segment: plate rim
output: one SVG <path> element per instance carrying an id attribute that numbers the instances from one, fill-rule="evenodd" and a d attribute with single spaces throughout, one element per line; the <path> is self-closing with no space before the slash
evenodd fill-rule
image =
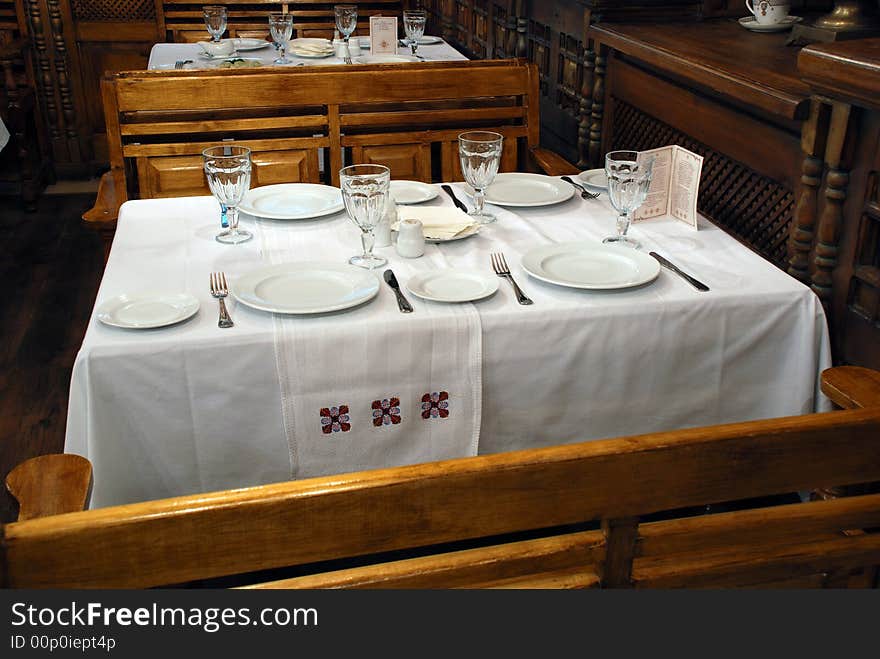
<path id="1" fill-rule="evenodd" d="M 108 326 L 126 329 L 151 329 L 179 324 L 195 315 L 200 310 L 200 301 L 192 294 L 185 292 L 138 291 L 133 293 L 121 293 L 105 300 L 95 307 L 94 315 L 99 322 Z M 181 297 L 188 303 L 188 307 L 177 319 L 149 324 L 132 324 L 112 322 L 102 317 L 108 312 L 102 310 L 113 302 L 121 302 L 124 297 L 133 300 L 144 300 L 152 298 L 166 298 L 169 297 Z"/>
<path id="2" fill-rule="evenodd" d="M 247 51 L 262 49 L 272 44 L 271 42 L 251 37 L 233 37 L 231 40 L 236 50 Z M 240 41 L 256 42 L 260 42 L 258 45 L 243 47 L 235 43 Z"/>
<path id="3" fill-rule="evenodd" d="M 618 290 L 638 287 L 655 281 L 659 276 L 661 268 L 659 263 L 647 254 L 628 247 L 618 246 L 608 246 L 601 243 L 595 243 L 584 241 L 572 241 L 538 246 L 531 249 L 522 255 L 520 262 L 524 270 L 531 276 L 539 280 L 562 287 L 586 290 Z M 568 281 L 561 281 L 536 272 L 534 268 L 529 267 L 527 261 L 530 257 L 535 259 L 537 254 L 546 250 L 565 247 L 572 248 L 586 248 L 590 250 L 606 252 L 613 250 L 631 250 L 631 254 L 638 254 L 637 259 L 641 260 L 646 264 L 651 264 L 651 275 L 640 281 L 622 284 L 600 285 L 579 284 Z"/>
<path id="4" fill-rule="evenodd" d="M 442 37 L 435 35 L 424 35 L 418 40 L 418 45 L 434 45 L 440 43 L 444 41 Z M 428 41 L 423 41 L 424 39 L 428 39 Z"/>
<path id="5" fill-rule="evenodd" d="M 248 271 L 231 282 L 230 289 L 230 295 L 238 302 L 248 307 L 262 311 L 287 315 L 310 315 L 334 312 L 359 306 L 375 298 L 378 294 L 380 287 L 379 278 L 373 274 L 371 282 L 372 286 L 369 294 L 355 301 L 350 301 L 334 305 L 301 310 L 282 309 L 278 306 L 263 305 L 257 302 L 244 299 L 240 292 L 240 282 L 243 278 L 261 273 L 267 275 L 282 272 L 291 267 L 301 270 L 306 267 L 319 267 L 360 274 L 367 278 L 372 272 L 353 265 L 328 261 L 292 261 L 283 263 L 266 265 Z"/>
<path id="6" fill-rule="evenodd" d="M 368 53 L 353 57 L 356 63 L 365 65 L 372 64 L 400 64 L 421 61 L 415 57 L 403 54 L 387 54 L 373 55 Z M 368 57 L 385 58 L 389 57 L 404 58 L 399 60 L 393 60 L 381 62 L 369 62 L 357 61 Z"/>
<path id="7" fill-rule="evenodd" d="M 428 190 L 430 195 L 417 201 L 402 202 L 395 199 L 395 203 L 402 205 L 416 205 L 435 199 L 440 195 L 437 186 L 421 181 L 406 179 L 396 179 L 391 181 L 391 185 L 398 183 L 415 184 L 418 186 L 423 186 L 423 189 Z"/>
<path id="8" fill-rule="evenodd" d="M 491 276 L 481 271 L 470 269 L 448 268 L 436 268 L 417 272 L 408 279 L 406 285 L 407 290 L 415 296 L 425 300 L 443 303 L 461 303 L 481 300 L 495 294 L 499 288 L 499 284 L 497 276 Z M 467 274 L 477 276 L 489 285 L 489 291 L 476 297 L 461 298 L 453 299 L 432 297 L 419 292 L 413 289 L 410 284 L 414 279 L 423 278 L 432 275 L 441 275 L 446 273 Z"/>
<path id="9" fill-rule="evenodd" d="M 575 188 L 568 184 L 563 185 L 563 181 L 556 177 L 547 175 L 528 172 L 504 172 L 496 175 L 495 181 L 500 177 L 513 178 L 513 176 L 529 179 L 544 179 L 558 184 L 558 190 L 564 190 L 564 198 L 551 201 L 531 202 L 512 202 L 492 200 L 487 192 L 491 186 L 486 191 L 485 202 L 494 205 L 502 207 L 519 207 L 523 208 L 532 207 L 541 207 L 559 204 L 569 200 L 574 196 Z M 469 195 L 473 197 L 473 191 L 468 184 L 465 188 Z"/>
<path id="10" fill-rule="evenodd" d="M 594 168 L 592 169 L 586 170 L 579 173 L 577 178 L 585 185 L 598 190 L 607 190 L 607 173 L 606 176 L 606 185 L 602 186 L 588 181 L 583 176 L 595 172 L 601 172 L 605 174 L 605 168 Z"/>
<path id="11" fill-rule="evenodd" d="M 770 24 L 760 24 L 754 16 L 745 16 L 738 19 L 739 24 L 750 31 L 761 32 L 773 32 L 782 31 L 794 26 L 802 21 L 803 17 L 792 15 L 790 13 L 787 17 L 776 23 Z"/>
<path id="12" fill-rule="evenodd" d="M 279 184 L 271 184 L 249 189 L 238 208 L 239 211 L 244 212 L 256 218 L 270 219 L 275 220 L 309 220 L 327 216 L 340 212 L 345 208 L 340 188 L 323 184 L 307 183 L 281 183 Z M 269 188 L 289 187 L 290 186 L 309 186 L 335 190 L 339 195 L 339 203 L 330 209 L 315 215 L 293 215 L 276 213 L 267 215 L 254 213 L 247 209 L 244 205 L 249 194 L 254 191 Z"/>

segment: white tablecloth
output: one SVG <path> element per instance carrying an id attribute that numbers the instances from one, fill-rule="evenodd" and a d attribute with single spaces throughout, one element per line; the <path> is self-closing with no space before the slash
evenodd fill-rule
<path id="1" fill-rule="evenodd" d="M 210 67 L 211 61 L 202 56 L 203 51 L 197 43 L 158 43 L 152 47 L 148 63 L 148 69 L 173 69 L 176 61 L 192 61 L 183 68 L 192 69 Z M 443 40 L 440 44 L 419 45 L 418 52 L 427 61 L 448 61 L 469 59 Z M 258 58 L 268 66 L 279 56 L 272 44 L 267 47 L 257 50 L 239 52 L 239 57 Z M 301 58 L 289 52 L 292 64 L 284 66 L 292 66 L 301 63 L 305 65 L 334 65 L 343 64 L 342 59 L 334 56 L 319 59 L 313 58 Z M 369 55 L 368 41 L 363 39 L 362 55 Z M 399 47 L 397 51 L 401 54 L 410 54 L 409 48 Z"/>
<path id="2" fill-rule="evenodd" d="M 0 119 L 0 152 L 5 147 L 9 140 L 10 134 L 2 119 Z"/>
<path id="3" fill-rule="evenodd" d="M 401 354 L 388 356 L 390 363 L 412 354 L 411 347 L 456 314 L 475 314 L 480 334 L 478 375 L 462 372 L 448 390 L 480 388 L 473 412 L 481 417 L 476 445 L 443 443 L 443 452 L 486 453 L 684 427 L 801 414 L 830 408 L 818 388 L 819 373 L 831 364 L 826 319 L 814 293 L 703 219 L 698 233 L 678 222 L 663 220 L 639 223 L 631 231 L 647 249 L 660 252 L 708 284 L 712 291 L 703 294 L 665 270 L 647 287 L 618 291 L 588 291 L 563 288 L 535 280 L 520 268 L 520 255 L 535 245 L 573 240 L 597 240 L 614 233 L 614 213 L 602 196 L 597 200 L 573 199 L 552 207 L 498 211 L 498 221 L 467 240 L 428 247 L 425 256 L 415 260 L 400 258 L 393 248 L 380 248 L 403 285 L 413 273 L 446 265 L 490 272 L 489 252 L 503 250 L 517 280 L 536 304 L 522 307 L 505 281 L 494 296 L 470 305 L 442 305 L 409 296 L 416 312 L 400 315 L 392 291 L 383 284 L 378 297 L 361 308 L 320 318 L 286 319 L 295 331 L 336 342 L 359 342 L 364 326 L 382 323 L 405 340 Z M 284 480 L 301 475 L 290 448 L 284 416 L 285 377 L 276 358 L 277 330 L 273 315 L 230 302 L 235 329 L 217 329 L 217 303 L 208 295 L 208 272 L 224 269 L 232 279 L 270 259 L 262 250 L 266 231 L 289 232 L 299 251 L 294 260 L 311 260 L 315 255 L 341 262 L 358 251 L 358 231 L 343 214 L 308 222 L 272 222 L 243 217 L 242 224 L 263 236 L 235 248 L 215 243 L 219 207 L 211 197 L 126 202 L 121 211 L 116 235 L 96 304 L 121 293 L 149 289 L 184 290 L 198 297 L 202 306 L 197 316 L 177 326 L 143 331 L 109 328 L 92 319 L 73 370 L 65 451 L 86 455 L 95 464 L 93 507 Z M 371 454 L 386 465 L 418 462 L 430 454 L 430 447 L 411 446 L 402 435 Z M 372 377 L 352 378 L 334 400 L 368 400 Z M 344 452 L 327 458 L 325 473 L 346 471 Z M 422 354 L 422 360 L 443 360 L 445 354 Z M 461 340 L 467 341 L 474 324 L 463 326 Z M 428 205 L 450 205 L 442 194 Z M 321 473 L 320 465 L 310 464 L 308 474 Z M 360 366 L 356 349 L 350 363 Z M 410 443 L 426 441 L 415 434 Z"/>

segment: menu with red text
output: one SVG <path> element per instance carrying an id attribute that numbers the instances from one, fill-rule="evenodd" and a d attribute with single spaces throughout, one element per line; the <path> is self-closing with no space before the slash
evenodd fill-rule
<path id="1" fill-rule="evenodd" d="M 698 228 L 697 204 L 703 157 L 677 145 L 639 152 L 639 163 L 645 162 L 650 158 L 654 158 L 652 181 L 645 202 L 635 211 L 633 220 L 637 221 L 661 217 L 670 217 L 686 223 L 694 229 Z"/>
<path id="2" fill-rule="evenodd" d="M 370 16 L 370 33 L 371 55 L 380 55 L 397 54 L 398 30 L 397 21 L 397 17 Z"/>

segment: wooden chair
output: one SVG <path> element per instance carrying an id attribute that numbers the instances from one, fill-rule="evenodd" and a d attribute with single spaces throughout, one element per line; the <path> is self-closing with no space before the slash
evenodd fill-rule
<path id="1" fill-rule="evenodd" d="M 404 588 L 775 587 L 876 587 L 880 550 L 880 494 L 760 507 L 753 505 L 715 514 L 682 515 L 682 508 L 808 490 L 820 485 L 859 483 L 880 479 L 880 375 L 867 385 L 859 372 L 831 370 L 825 377 L 837 400 L 867 407 L 813 415 L 684 430 L 320 478 L 59 515 L 12 523 L 2 528 L 2 571 L 8 588 L 151 587 L 240 575 L 237 585 L 255 588 L 399 587 Z"/>
<path id="2" fill-rule="evenodd" d="M 576 167 L 539 145 L 539 101 L 537 68 L 522 60 L 423 63 L 407 65 L 367 65 L 238 70 L 125 72 L 106 76 L 102 84 L 111 169 L 103 178 L 96 206 L 84 215 L 85 221 L 112 233 L 120 204 L 128 199 L 209 194 L 202 168 L 201 149 L 223 141 L 247 145 L 253 150 L 252 187 L 284 182 L 321 182 L 338 185 L 338 170 L 345 164 L 378 162 L 390 165 L 393 178 L 438 181 L 462 180 L 457 152 L 457 135 L 466 130 L 480 127 L 506 135 L 502 171 L 520 170 L 562 174 L 578 172 Z"/>

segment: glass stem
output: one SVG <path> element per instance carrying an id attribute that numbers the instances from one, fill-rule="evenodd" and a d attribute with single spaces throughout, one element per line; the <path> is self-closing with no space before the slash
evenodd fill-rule
<path id="1" fill-rule="evenodd" d="M 238 225 L 238 211 L 236 207 L 227 207 L 227 214 L 228 218 L 229 226 L 231 233 L 237 233 Z"/>
<path id="2" fill-rule="evenodd" d="M 475 189 L 473 198 L 474 202 L 474 211 L 476 215 L 483 215 L 483 212 L 485 196 L 483 189 Z"/>
<path id="3" fill-rule="evenodd" d="M 363 257 L 370 261 L 373 257 L 372 253 L 375 241 L 374 229 L 370 229 L 370 230 L 362 232 L 362 243 L 364 252 Z"/>
<path id="4" fill-rule="evenodd" d="M 351 55 L 349 47 L 349 36 L 345 36 L 344 38 L 345 52 L 345 58 L 350 60 L 351 56 Z"/>
<path id="5" fill-rule="evenodd" d="M 627 233 L 630 223 L 629 213 L 622 212 L 618 217 L 617 222 L 617 229 L 619 237 L 625 237 Z"/>

